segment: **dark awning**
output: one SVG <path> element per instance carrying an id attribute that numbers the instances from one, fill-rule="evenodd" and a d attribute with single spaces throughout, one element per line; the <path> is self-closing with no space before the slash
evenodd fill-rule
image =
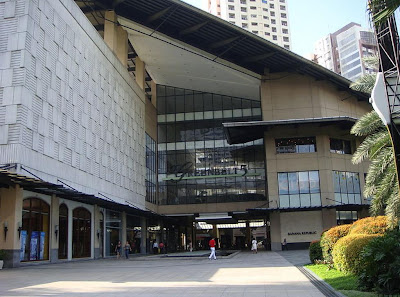
<path id="1" fill-rule="evenodd" d="M 126 204 L 119 203 L 110 198 L 100 194 L 104 198 L 95 195 L 83 193 L 71 188 L 67 187 L 66 184 L 55 184 L 44 181 L 40 179 L 19 174 L 4 169 L 0 169 L 0 188 L 8 188 L 17 185 L 26 190 L 47 195 L 55 195 L 58 197 L 93 205 L 95 204 L 108 209 L 119 211 L 124 211 L 130 214 L 149 217 L 155 215 L 155 213 L 141 209 L 133 205 L 126 201 Z M 16 164 L 11 166 L 7 168 L 16 168 Z"/>
<path id="2" fill-rule="evenodd" d="M 223 123 L 225 134 L 229 144 L 235 144 L 244 143 L 263 138 L 264 132 L 278 126 L 280 127 L 284 126 L 299 125 L 316 125 L 320 126 L 333 125 L 339 125 L 340 128 L 349 130 L 358 119 L 344 116 L 340 116 L 338 117 L 310 118 L 302 119 L 277 120 L 275 121 L 262 121 L 240 122 L 235 122 Z"/>
<path id="3" fill-rule="evenodd" d="M 359 210 L 369 208 L 369 204 L 341 204 L 339 205 L 335 205 L 317 206 L 303 207 L 281 208 L 259 208 L 247 209 L 246 211 L 250 213 L 251 214 L 266 214 L 274 212 L 291 212 L 308 211 L 312 211 L 326 209 L 334 209 L 342 211 Z"/>

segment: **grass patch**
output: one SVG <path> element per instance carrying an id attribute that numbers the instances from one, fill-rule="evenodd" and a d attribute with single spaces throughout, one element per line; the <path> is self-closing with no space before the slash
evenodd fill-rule
<path id="1" fill-rule="evenodd" d="M 330 285 L 336 290 L 349 297 L 377 297 L 378 295 L 372 292 L 366 292 L 358 291 L 358 281 L 356 276 L 349 274 L 345 274 L 335 269 L 328 270 L 328 265 L 322 264 L 312 264 L 304 266 L 313 272 Z"/>

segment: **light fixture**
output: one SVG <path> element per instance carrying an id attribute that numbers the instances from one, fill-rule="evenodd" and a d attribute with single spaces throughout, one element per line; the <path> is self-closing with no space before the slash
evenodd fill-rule
<path id="1" fill-rule="evenodd" d="M 59 229 L 59 225 L 55 225 L 54 228 L 55 235 L 56 239 L 57 240 Z"/>
<path id="2" fill-rule="evenodd" d="M 4 239 L 6 240 L 8 229 L 8 222 L 6 221 L 4 221 Z"/>
<path id="3" fill-rule="evenodd" d="M 17 231 L 18 231 L 19 239 L 20 239 L 21 232 L 22 230 L 22 226 L 21 222 L 18 222 L 18 226 Z"/>

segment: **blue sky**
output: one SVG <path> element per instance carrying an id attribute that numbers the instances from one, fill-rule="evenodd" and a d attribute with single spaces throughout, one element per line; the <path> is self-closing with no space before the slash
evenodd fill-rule
<path id="1" fill-rule="evenodd" d="M 355 22 L 360 24 L 364 27 L 370 28 L 368 15 L 366 11 L 366 6 L 367 0 L 287 0 L 289 9 L 289 16 L 292 44 L 292 51 L 300 55 L 304 56 L 313 51 L 314 43 L 319 39 L 330 33 L 332 33 L 351 22 Z M 207 8 L 207 0 L 184 0 L 185 2 L 203 9 Z"/>

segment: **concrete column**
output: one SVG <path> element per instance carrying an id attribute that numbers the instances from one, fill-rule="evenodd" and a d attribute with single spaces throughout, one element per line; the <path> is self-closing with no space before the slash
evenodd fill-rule
<path id="1" fill-rule="evenodd" d="M 332 227 L 337 225 L 336 216 L 336 210 L 334 209 L 322 209 L 321 213 L 322 215 L 322 228 L 323 230 L 328 229 Z"/>
<path id="2" fill-rule="evenodd" d="M 49 236 L 50 246 L 50 261 L 53 263 L 58 261 L 59 236 L 59 231 L 57 231 L 57 237 L 55 230 L 59 230 L 59 198 L 54 195 L 52 195 L 51 200 L 50 221 L 50 229 L 49 227 L 50 232 Z"/>
<path id="3" fill-rule="evenodd" d="M 145 217 L 141 217 L 141 238 L 140 253 L 145 254 L 147 253 L 147 220 Z"/>
<path id="4" fill-rule="evenodd" d="M 100 231 L 100 209 L 98 205 L 94 205 L 94 226 L 93 230 L 94 236 L 94 257 L 95 259 L 100 258 L 100 236 L 98 236 L 98 231 Z"/>
<path id="5" fill-rule="evenodd" d="M 247 247 L 250 248 L 251 246 L 252 236 L 250 227 L 250 223 L 247 219 L 246 224 L 245 242 L 247 243 Z"/>
<path id="6" fill-rule="evenodd" d="M 146 86 L 145 79 L 146 75 L 145 64 L 139 57 L 136 57 L 135 62 L 135 75 L 136 81 L 139 86 L 142 90 L 144 90 Z"/>
<path id="7" fill-rule="evenodd" d="M 0 189 L 0 249 L 4 249 L 6 253 L 6 258 L 4 262 L 4 268 L 19 267 L 20 265 L 20 238 L 18 230 L 18 226 L 22 226 L 22 212 L 23 194 L 23 190 L 20 186 L 16 185 L 15 188 L 10 187 L 9 189 L 4 188 Z M 7 232 L 5 232 L 5 227 L 7 227 Z"/>
<path id="8" fill-rule="evenodd" d="M 278 212 L 272 212 L 270 216 L 270 222 L 271 242 L 271 250 L 274 251 L 278 251 L 282 250 L 282 248 L 281 241 L 282 243 L 281 232 L 280 213 Z"/>
<path id="9" fill-rule="evenodd" d="M 106 43 L 118 58 L 123 65 L 127 67 L 128 49 L 128 35 L 126 31 L 122 27 L 117 24 L 117 16 L 114 11 L 106 11 L 105 16 L 104 36 L 104 40 Z"/>
<path id="10" fill-rule="evenodd" d="M 127 229 L 126 227 L 127 223 L 126 212 L 122 212 L 121 216 L 122 232 L 121 241 L 123 246 L 124 246 L 127 240 Z"/>
<path id="11" fill-rule="evenodd" d="M 68 260 L 72 260 L 72 250 L 73 226 L 73 212 L 72 207 L 68 207 L 68 256 Z"/>

